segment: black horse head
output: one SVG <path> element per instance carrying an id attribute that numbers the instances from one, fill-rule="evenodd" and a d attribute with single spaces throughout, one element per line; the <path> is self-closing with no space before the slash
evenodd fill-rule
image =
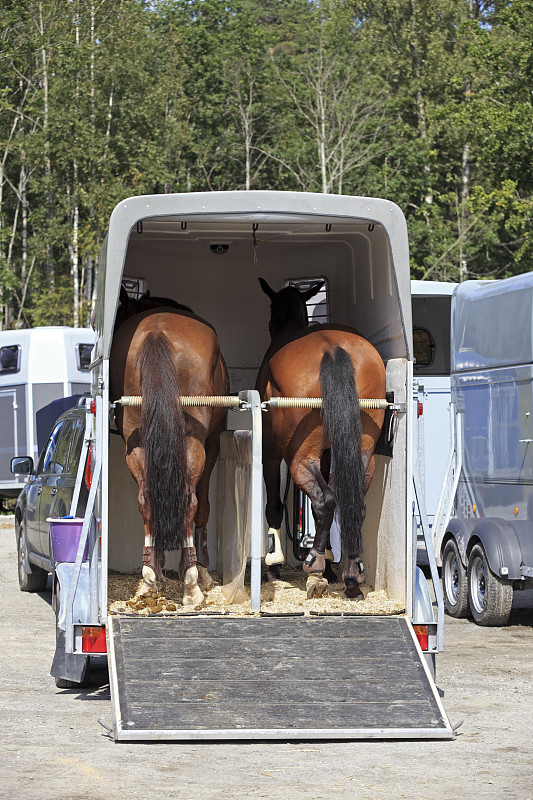
<path id="1" fill-rule="evenodd" d="M 318 281 L 305 291 L 300 291 L 296 286 L 290 285 L 275 293 L 263 278 L 258 278 L 263 291 L 271 300 L 271 314 L 269 330 L 272 337 L 285 328 L 289 323 L 293 323 L 296 327 L 304 329 L 309 325 L 306 302 L 320 291 L 325 283 L 322 279 Z"/>

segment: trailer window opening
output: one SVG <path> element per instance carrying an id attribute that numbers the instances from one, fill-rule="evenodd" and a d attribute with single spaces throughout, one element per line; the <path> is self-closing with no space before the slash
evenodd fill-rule
<path id="1" fill-rule="evenodd" d="M 0 347 L 0 373 L 5 374 L 12 374 L 20 371 L 21 351 L 21 345 L 12 345 L 8 346 Z"/>
<path id="2" fill-rule="evenodd" d="M 329 305 L 329 282 L 325 277 L 317 276 L 318 277 L 295 279 L 288 279 L 283 284 L 283 288 L 290 286 L 297 287 L 301 292 L 306 291 L 319 281 L 324 281 L 324 285 L 316 295 L 306 302 L 309 324 L 324 324 L 330 322 Z"/>
<path id="3" fill-rule="evenodd" d="M 435 343 L 429 331 L 423 328 L 415 328 L 413 331 L 413 347 L 416 366 L 428 366 L 432 364 L 435 354 Z"/>
<path id="4" fill-rule="evenodd" d="M 129 297 L 134 300 L 140 299 L 148 290 L 148 284 L 146 280 L 142 278 L 133 278 L 124 276 L 121 283 L 123 288 L 125 289 Z"/>
<path id="5" fill-rule="evenodd" d="M 76 345 L 76 351 L 77 365 L 79 370 L 85 371 L 89 371 L 92 358 L 93 343 L 80 343 Z"/>

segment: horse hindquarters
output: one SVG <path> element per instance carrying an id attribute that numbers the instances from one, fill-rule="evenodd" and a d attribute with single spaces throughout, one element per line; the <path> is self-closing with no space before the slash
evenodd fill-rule
<path id="1" fill-rule="evenodd" d="M 196 506 L 196 496 L 189 480 L 191 469 L 187 445 L 185 418 L 179 400 L 180 386 L 172 348 L 166 336 L 161 333 L 148 333 L 139 352 L 138 363 L 143 401 L 141 409 L 140 441 L 144 459 L 144 506 L 141 511 L 150 533 L 146 538 L 143 554 L 143 592 L 156 585 L 165 550 L 181 549 L 180 571 L 184 581 L 184 605 L 197 605 L 205 599 L 198 585 L 198 572 L 191 529 Z"/>

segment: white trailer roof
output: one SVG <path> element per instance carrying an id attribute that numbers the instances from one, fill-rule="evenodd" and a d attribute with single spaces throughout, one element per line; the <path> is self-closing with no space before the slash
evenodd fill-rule
<path id="1" fill-rule="evenodd" d="M 417 296 L 421 297 L 428 296 L 448 296 L 452 295 L 454 290 L 458 284 L 451 282 L 437 281 L 411 280 L 411 289 L 413 297 Z"/>
<path id="2" fill-rule="evenodd" d="M 453 297 L 452 306 L 452 372 L 497 366 L 533 363 L 533 271 L 506 279 L 495 281 L 467 281 L 459 285 Z"/>
<path id="3" fill-rule="evenodd" d="M 320 266 L 335 263 L 334 279 L 338 284 L 338 295 L 343 295 L 342 284 L 350 285 L 349 298 L 357 312 L 356 327 L 378 347 L 383 357 L 412 357 L 411 320 L 411 293 L 406 222 L 400 208 L 385 199 L 290 192 L 236 191 L 145 196 L 129 198 L 118 204 L 113 212 L 99 263 L 98 298 L 95 319 L 97 342 L 94 353 L 96 358 L 109 357 L 122 276 L 135 276 L 147 279 L 152 295 L 170 296 L 184 303 L 193 305 L 194 311 L 213 323 L 220 335 L 220 305 L 225 307 L 235 326 L 237 310 L 242 317 L 242 327 L 258 322 L 256 313 L 248 319 L 246 298 L 259 291 L 257 277 L 266 277 L 278 289 L 280 277 L 296 272 L 305 277 L 320 274 Z M 211 300 L 198 309 L 196 297 L 188 303 L 187 288 L 193 280 L 206 296 L 219 294 L 218 306 Z M 335 322 L 354 324 L 349 312 L 343 309 L 343 298 L 339 297 Z M 209 245 L 228 244 L 229 250 L 217 261 L 209 256 Z M 253 238 L 255 232 L 257 244 L 254 261 Z"/>

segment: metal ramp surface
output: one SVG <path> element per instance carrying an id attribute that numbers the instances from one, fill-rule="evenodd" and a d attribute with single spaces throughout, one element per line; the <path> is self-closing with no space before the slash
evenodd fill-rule
<path id="1" fill-rule="evenodd" d="M 453 733 L 435 687 L 427 671 L 409 621 L 405 617 L 291 616 L 235 618 L 208 615 L 171 617 L 109 616 L 108 621 L 108 651 L 115 740 L 150 740 L 285 739 L 452 738 Z"/>

